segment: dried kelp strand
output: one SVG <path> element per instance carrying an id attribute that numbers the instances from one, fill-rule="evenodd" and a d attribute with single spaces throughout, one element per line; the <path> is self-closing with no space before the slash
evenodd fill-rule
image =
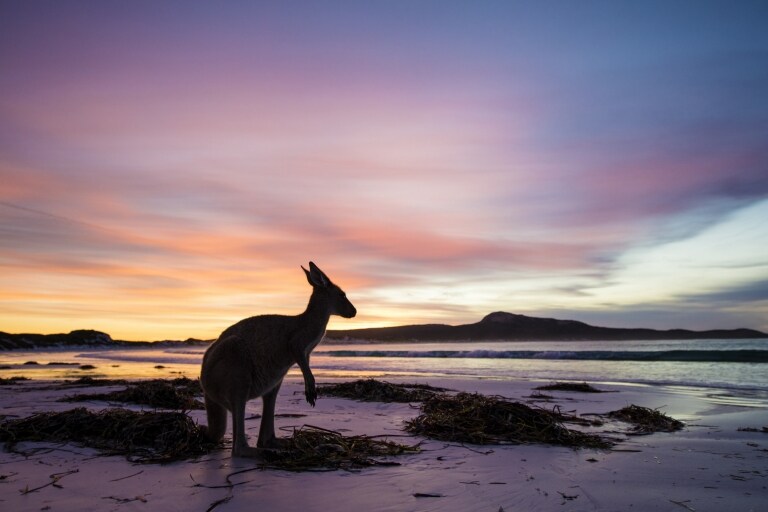
<path id="1" fill-rule="evenodd" d="M 100 401 L 131 403 L 165 409 L 191 410 L 195 409 L 199 410 L 204 409 L 204 404 L 194 397 L 202 392 L 198 381 L 185 378 L 172 379 L 174 380 L 157 379 L 130 383 L 125 389 L 104 393 L 70 395 L 60 400 L 70 402 L 91 401 L 95 400 Z"/>
<path id="2" fill-rule="evenodd" d="M 633 430 L 637 433 L 671 432 L 680 430 L 684 428 L 684 423 L 668 416 L 655 409 L 635 405 L 631 405 L 618 410 L 607 413 L 607 416 L 616 419 L 633 424 Z"/>
<path id="3" fill-rule="evenodd" d="M 563 391 L 587 393 L 602 393 L 607 392 L 597 388 L 585 382 L 580 383 L 566 382 L 557 382 L 550 384 L 537 387 L 533 389 L 547 391 Z"/>
<path id="4" fill-rule="evenodd" d="M 81 407 L 67 411 L 39 413 L 25 418 L 9 420 L 0 424 L 0 441 L 5 442 L 6 448 L 12 449 L 16 443 L 26 441 L 49 442 L 70 442 L 97 449 L 107 453 L 124 455 L 132 461 L 143 463 L 161 463 L 196 457 L 209 452 L 218 445 L 208 442 L 199 426 L 186 414 L 179 412 L 139 412 L 116 408 L 93 412 Z"/>
<path id="5" fill-rule="evenodd" d="M 419 446 L 406 445 L 362 435 L 346 436 L 334 431 L 306 425 L 294 430 L 290 438 L 283 439 L 284 449 L 277 451 L 265 451 L 262 467 L 292 471 L 317 471 L 342 469 L 351 470 L 374 465 L 389 465 L 398 464 L 380 458 L 420 452 Z"/>
<path id="6" fill-rule="evenodd" d="M 318 387 L 318 394 L 326 396 L 333 396 L 363 401 L 392 402 L 421 402 L 432 397 L 436 394 L 447 390 L 443 388 L 434 387 L 424 384 L 397 384 L 371 379 L 361 379 L 355 381 L 322 385 Z"/>
<path id="7" fill-rule="evenodd" d="M 477 444 L 520 444 L 539 443 L 561 445 L 572 447 L 609 448 L 611 443 L 596 435 L 569 429 L 561 424 L 561 414 L 496 397 L 467 393 L 460 393 L 454 396 L 436 395 L 423 403 L 420 416 L 406 422 L 406 430 L 411 433 L 441 440 Z"/>

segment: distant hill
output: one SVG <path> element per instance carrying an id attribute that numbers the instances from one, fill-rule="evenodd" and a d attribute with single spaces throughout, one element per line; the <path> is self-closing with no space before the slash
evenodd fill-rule
<path id="1" fill-rule="evenodd" d="M 76 330 L 66 334 L 52 334 L 48 335 L 38 334 L 11 334 L 0 331 L 0 349 L 5 350 L 24 349 L 47 348 L 53 348 L 73 346 L 108 346 L 116 344 L 108 334 L 99 331 L 91 330 Z"/>
<path id="2" fill-rule="evenodd" d="M 211 342 L 192 338 L 182 341 L 169 340 L 152 342 L 136 342 L 113 340 L 109 334 L 94 330 L 77 330 L 64 334 L 11 334 L 0 331 L 0 350 L 28 350 L 44 348 L 93 347 L 130 347 L 183 344 L 188 345 L 204 345 Z"/>
<path id="3" fill-rule="evenodd" d="M 485 341 L 489 340 L 528 341 L 613 340 L 660 340 L 768 338 L 767 334 L 756 330 L 744 329 L 696 331 L 680 329 L 665 330 L 614 328 L 593 326 L 579 321 L 541 318 L 503 312 L 496 312 L 488 315 L 477 323 L 453 326 L 442 324 L 431 324 L 378 328 L 343 330 L 329 330 L 326 335 L 327 341 L 366 340 L 388 342 L 433 341 Z M 169 340 L 152 342 L 136 342 L 113 340 L 109 334 L 94 330 L 76 330 L 66 334 L 11 334 L 0 331 L 0 350 L 28 350 L 41 348 L 94 347 L 135 347 L 165 345 L 189 345 L 204 346 L 214 340 L 189 339 L 182 341 Z"/>
<path id="4" fill-rule="evenodd" d="M 501 312 L 494 312 L 483 318 L 480 322 L 454 326 L 442 324 L 430 324 L 377 328 L 327 331 L 326 339 L 339 341 L 357 339 L 398 342 L 417 341 L 459 341 L 516 340 L 545 341 L 592 340 L 652 340 L 723 339 L 768 338 L 767 334 L 756 330 L 744 329 L 696 331 L 681 329 L 661 330 L 634 328 L 613 328 L 593 326 L 579 321 L 531 317 L 524 315 Z"/>

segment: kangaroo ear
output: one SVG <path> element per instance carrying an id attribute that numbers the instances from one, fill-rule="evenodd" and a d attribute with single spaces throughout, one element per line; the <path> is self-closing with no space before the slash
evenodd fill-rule
<path id="1" fill-rule="evenodd" d="M 301 267 L 305 274 L 308 281 L 310 285 L 314 286 L 312 282 L 311 276 L 309 271 L 305 268 L 304 269 L 303 264 Z"/>
<path id="2" fill-rule="evenodd" d="M 314 263 L 310 261 L 309 265 L 311 270 L 307 271 L 302 265 L 302 268 L 305 273 L 308 281 L 311 286 L 315 287 L 319 287 L 324 288 L 329 286 L 330 282 L 328 278 Z"/>

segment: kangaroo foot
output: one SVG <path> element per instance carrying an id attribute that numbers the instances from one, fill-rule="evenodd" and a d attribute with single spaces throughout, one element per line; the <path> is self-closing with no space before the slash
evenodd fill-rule
<path id="1" fill-rule="evenodd" d="M 290 449 L 291 445 L 291 441 L 286 438 L 280 438 L 274 437 L 270 439 L 263 442 L 259 441 L 257 444 L 258 448 L 263 450 L 270 451 L 284 451 Z"/>
<path id="2" fill-rule="evenodd" d="M 263 454 L 263 450 L 260 448 L 256 448 L 248 446 L 243 446 L 241 447 L 233 447 L 232 452 L 232 457 L 247 458 L 260 458 Z"/>

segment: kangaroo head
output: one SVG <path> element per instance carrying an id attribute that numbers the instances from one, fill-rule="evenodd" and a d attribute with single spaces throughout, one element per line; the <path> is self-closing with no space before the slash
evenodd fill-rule
<path id="1" fill-rule="evenodd" d="M 356 309 L 347 298 L 345 292 L 331 281 L 314 263 L 310 261 L 308 270 L 302 266 L 302 270 L 305 272 L 308 282 L 313 288 L 313 295 L 316 294 L 327 302 L 331 314 L 338 315 L 347 318 L 353 318 L 356 314 Z"/>

